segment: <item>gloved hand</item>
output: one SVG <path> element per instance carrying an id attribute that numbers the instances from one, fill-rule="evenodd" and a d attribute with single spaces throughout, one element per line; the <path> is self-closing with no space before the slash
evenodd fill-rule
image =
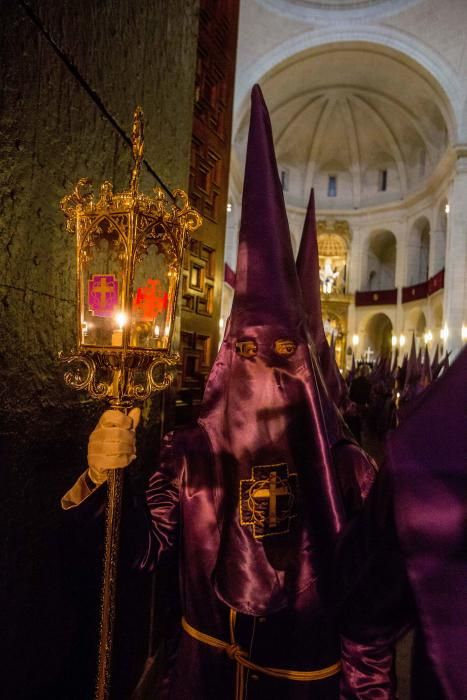
<path id="1" fill-rule="evenodd" d="M 95 429 L 90 436 L 88 446 L 88 474 L 93 483 L 99 485 L 107 480 L 107 470 L 127 467 L 136 458 L 135 431 L 140 419 L 141 412 L 139 408 L 133 408 L 127 415 L 117 410 L 108 410 L 103 413 Z"/>

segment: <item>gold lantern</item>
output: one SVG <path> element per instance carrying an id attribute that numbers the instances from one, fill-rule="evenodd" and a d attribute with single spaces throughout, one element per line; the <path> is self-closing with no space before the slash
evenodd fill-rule
<path id="1" fill-rule="evenodd" d="M 76 389 L 86 389 L 91 396 L 98 399 L 107 399 L 112 407 L 127 411 L 137 400 L 143 400 L 169 386 L 179 357 L 171 352 L 171 346 L 183 253 L 189 234 L 201 225 L 201 217 L 189 204 L 186 193 L 175 189 L 169 200 L 161 189 L 155 187 L 155 197 L 149 197 L 138 191 L 140 169 L 143 157 L 144 129 L 142 109 L 137 108 L 134 115 L 132 145 L 134 163 L 128 190 L 114 194 L 111 183 L 106 182 L 101 186 L 99 199 L 95 201 L 90 180 L 81 179 L 72 193 L 60 202 L 67 221 L 67 230 L 76 235 L 77 293 L 77 348 L 68 356 L 61 354 L 60 359 L 69 366 L 65 374 L 65 383 Z M 116 569 L 122 486 L 122 470 L 109 471 L 104 572 L 102 596 L 98 673 L 96 696 L 99 700 L 108 697 L 115 598 Z"/>

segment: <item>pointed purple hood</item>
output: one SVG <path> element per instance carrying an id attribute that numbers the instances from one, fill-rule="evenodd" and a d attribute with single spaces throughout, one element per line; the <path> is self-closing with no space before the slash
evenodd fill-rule
<path id="1" fill-rule="evenodd" d="M 314 193 L 313 188 L 310 194 L 296 265 L 302 295 L 307 327 L 312 345 L 314 345 L 325 384 L 331 398 L 339 409 L 343 407 L 347 394 L 347 388 L 336 364 L 334 348 L 330 348 L 326 338 L 322 321 L 320 290 L 319 263 Z"/>
<path id="2" fill-rule="evenodd" d="M 304 308 L 309 332 L 319 357 L 329 349 L 323 326 L 320 293 L 319 260 L 315 207 L 314 190 L 311 189 L 305 220 L 296 263 L 297 272 L 303 297 Z"/>
<path id="3" fill-rule="evenodd" d="M 422 368 L 422 386 L 427 387 L 432 381 L 432 376 L 430 360 L 427 344 L 425 347 L 423 367 Z"/>
<path id="4" fill-rule="evenodd" d="M 439 346 L 437 343 L 435 353 L 432 362 L 431 368 L 432 378 L 436 378 L 438 372 L 439 364 Z"/>
<path id="5" fill-rule="evenodd" d="M 217 596 L 232 608 L 248 614 L 261 615 L 280 610 L 306 590 L 319 607 L 329 572 L 335 540 L 345 521 L 344 507 L 331 455 L 331 448 L 341 437 L 337 416 L 324 416 L 325 397 L 320 393 L 317 369 L 309 351 L 304 324 L 304 316 L 282 192 L 276 165 L 269 117 L 259 86 L 252 90 L 251 120 L 248 140 L 237 272 L 237 282 L 230 320 L 221 348 L 208 380 L 198 422 L 208 438 L 217 490 L 216 503 L 220 542 L 212 578 Z"/>
<path id="6" fill-rule="evenodd" d="M 283 194 L 272 144 L 272 132 L 268 112 L 259 86 L 255 85 L 252 91 L 252 110 L 246 159 L 236 276 L 236 284 L 231 316 L 231 331 L 234 335 L 240 327 L 275 324 L 285 321 L 288 329 L 299 329 L 303 324 L 303 313 L 300 302 L 300 290 L 294 266 L 286 263 L 294 258 Z"/>

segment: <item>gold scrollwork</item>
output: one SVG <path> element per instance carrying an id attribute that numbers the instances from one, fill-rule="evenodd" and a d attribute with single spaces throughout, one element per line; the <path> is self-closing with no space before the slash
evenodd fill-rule
<path id="1" fill-rule="evenodd" d="M 67 231 L 74 233 L 78 213 L 91 206 L 93 202 L 92 181 L 88 178 L 81 178 L 76 185 L 72 193 L 61 199 L 60 206 L 66 217 Z M 86 191 L 83 190 L 86 186 Z"/>
<path id="2" fill-rule="evenodd" d="M 173 370 L 179 362 L 179 355 L 160 356 L 153 360 L 145 372 L 145 383 L 133 384 L 130 388 L 129 392 L 131 396 L 138 400 L 146 400 L 152 393 L 163 391 L 169 387 L 173 380 Z M 154 370 L 160 370 L 161 366 L 167 369 L 162 376 L 162 378 L 154 379 Z"/>
<path id="3" fill-rule="evenodd" d="M 97 367 L 93 358 L 88 356 L 75 354 L 67 355 L 59 352 L 59 360 L 67 364 L 71 367 L 64 374 L 64 380 L 67 385 L 77 390 L 87 390 L 92 397 L 98 399 L 104 399 L 108 394 L 111 384 L 102 381 L 96 382 Z"/>

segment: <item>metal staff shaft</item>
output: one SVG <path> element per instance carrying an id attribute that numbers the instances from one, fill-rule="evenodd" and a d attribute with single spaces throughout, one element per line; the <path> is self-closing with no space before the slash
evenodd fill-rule
<path id="1" fill-rule="evenodd" d="M 117 469 L 108 474 L 108 496 L 106 512 L 105 543 L 104 565 L 101 598 L 98 667 L 95 698 L 99 700 L 105 700 L 109 699 L 112 652 L 113 632 L 114 626 L 119 544 L 120 524 L 123 484 L 123 470 Z"/>
<path id="2" fill-rule="evenodd" d="M 95 696 L 96 700 L 105 700 L 109 698 L 110 688 L 113 636 L 115 617 L 119 546 L 120 542 L 120 528 L 124 474 L 122 469 L 112 469 L 107 472 L 107 484 L 108 484 L 106 513 L 104 561 L 101 597 L 97 678 Z M 122 401 L 123 390 L 127 381 L 127 374 L 123 368 L 114 372 L 112 394 L 110 401 L 111 408 L 127 413 L 132 404 Z"/>

